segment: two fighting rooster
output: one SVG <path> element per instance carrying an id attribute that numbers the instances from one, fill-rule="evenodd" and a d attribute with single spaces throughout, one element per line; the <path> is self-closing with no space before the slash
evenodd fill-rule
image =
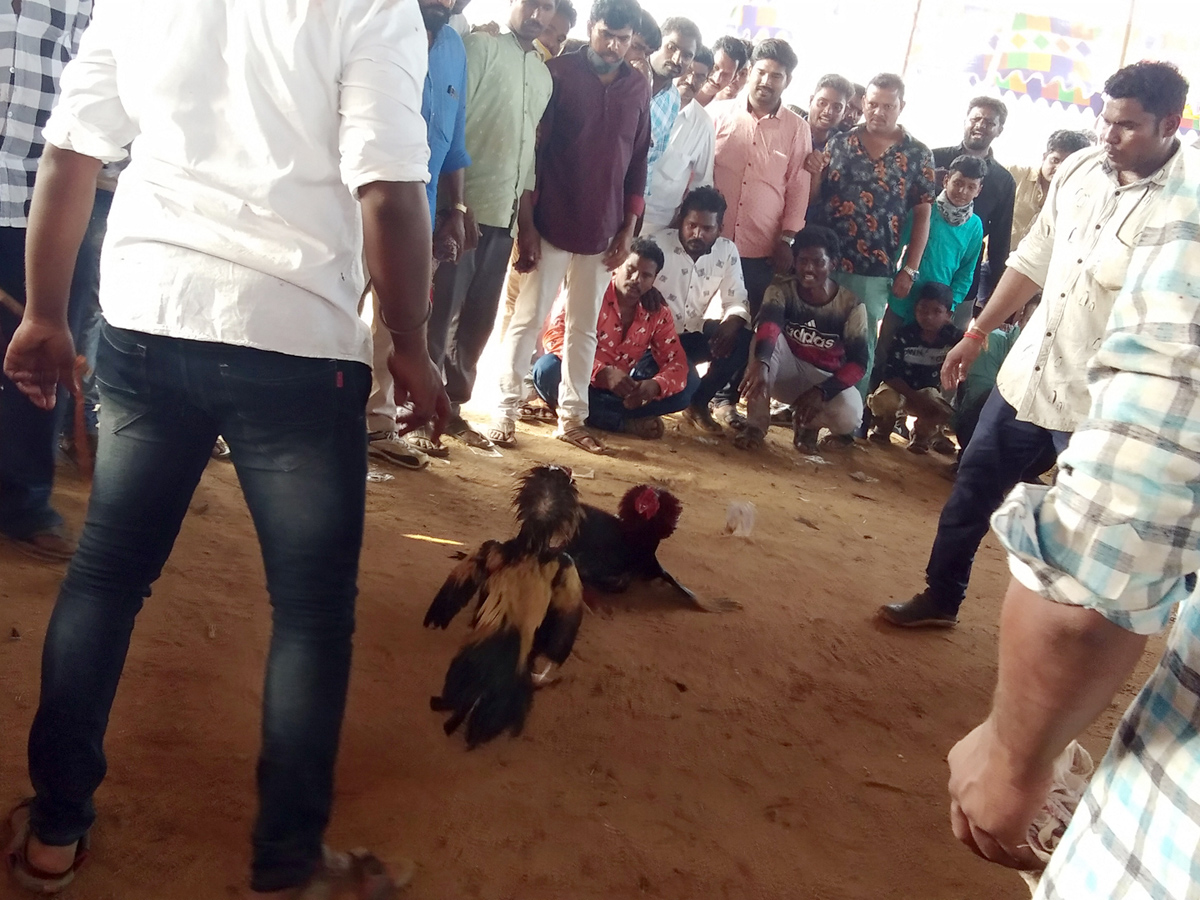
<path id="1" fill-rule="evenodd" d="M 664 490 L 647 485 L 635 486 L 622 498 L 617 516 L 581 503 L 569 469 L 539 465 L 521 476 L 513 501 L 519 528 L 517 536 L 505 542 L 488 541 L 453 570 L 425 614 L 425 626 L 443 628 L 478 594 L 479 599 L 468 638 L 447 671 L 441 695 L 430 700 L 433 710 L 451 713 L 443 728 L 449 735 L 465 722 L 467 746 L 473 747 L 508 731 L 519 734 L 532 704 L 536 661 L 540 658 L 561 666 L 571 652 L 584 612 L 584 586 L 606 592 L 623 592 L 635 580 L 663 579 L 691 603 L 708 610 L 733 607 L 704 605 L 662 568 L 655 555 L 660 541 L 673 534 L 681 511 L 679 500 Z"/>

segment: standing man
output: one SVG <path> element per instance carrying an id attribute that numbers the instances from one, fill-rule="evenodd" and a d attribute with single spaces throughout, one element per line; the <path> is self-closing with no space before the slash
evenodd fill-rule
<path id="1" fill-rule="evenodd" d="M 1078 152 L 1059 168 L 1036 225 L 1009 259 L 1006 274 L 972 328 L 947 357 L 943 369 L 943 387 L 954 389 L 980 354 L 989 333 L 1021 309 L 1040 290 L 1043 299 L 1005 361 L 960 464 L 953 490 L 941 513 L 926 573 L 927 587 L 908 601 L 881 607 L 880 616 L 892 625 L 953 627 L 966 594 L 973 560 L 992 514 L 1030 466 L 1050 448 L 1060 453 L 1088 410 L 1087 367 L 1103 336 L 1116 293 L 1126 284 L 1132 248 L 1159 235 L 1169 211 L 1164 186 L 1171 178 L 1194 177 L 1200 151 L 1181 150 L 1177 132 L 1187 94 L 1187 81 L 1168 63 L 1142 62 L 1120 70 L 1104 84 L 1105 104 L 1101 114 L 1102 147 Z"/>
<path id="2" fill-rule="evenodd" d="M 662 33 L 654 17 L 646 10 L 642 9 L 633 33 L 625 59 L 635 70 L 641 73 L 649 80 L 652 76 L 649 60 L 650 55 L 660 49 L 662 41 Z"/>
<path id="3" fill-rule="evenodd" d="M 25 266 L 26 231 L 34 182 L 44 145 L 42 130 L 58 95 L 59 77 L 66 61 L 73 57 L 92 12 L 92 0 L 27 0 L 4 5 L 0 15 L 0 43 L 8 49 L 9 72 L 1 94 L 7 115 L 0 117 L 0 166 L 4 171 L 0 193 L 0 291 L 0 347 L 8 342 L 21 321 L 26 297 Z M 57 438 L 55 414 L 32 403 L 5 375 L 0 375 L 0 533 L 27 554 L 50 561 L 64 561 L 70 558 L 76 546 L 60 515 L 51 506 Z M 74 258 L 68 264 L 68 273 L 74 268 Z"/>
<path id="4" fill-rule="evenodd" d="M 367 471 L 365 408 L 370 382 L 371 338 L 358 313 L 364 249 L 393 349 L 388 365 L 414 424 L 444 420 L 449 407 L 425 343 L 431 243 L 425 190 L 428 150 L 419 109 L 428 48 L 415 4 L 370 0 L 333 0 L 294 8 L 260 0 L 237 3 L 150 3 L 104 0 L 63 78 L 62 95 L 43 132 L 47 145 L 30 213 L 28 306 L 5 357 L 4 371 L 39 408 L 49 410 L 75 359 L 66 317 L 72 265 L 88 222 L 100 162 L 132 157 L 114 198 L 103 255 L 101 302 L 106 322 L 96 365 L 102 400 L 99 447 L 87 520 L 46 631 L 39 704 L 27 745 L 34 797 L 12 812 L 9 866 L 20 883 L 44 894 L 62 889 L 83 861 L 95 815 L 93 797 L 105 774 L 104 736 L 137 614 L 163 568 L 218 434 L 225 437 L 259 536 L 273 613 L 263 697 L 262 747 L 257 769 L 259 808 L 253 835 L 252 891 L 322 895 L 341 872 L 377 892 L 393 881 L 374 858 L 322 852 L 349 676 Z"/>
<path id="5" fill-rule="evenodd" d="M 652 97 L 650 105 L 651 144 L 647 162 L 648 172 L 652 174 L 668 143 L 681 108 L 681 95 L 674 82 L 684 73 L 691 64 L 701 43 L 700 31 L 692 21 L 680 17 L 671 17 L 662 26 L 662 44 L 649 58 Z"/>
<path id="6" fill-rule="evenodd" d="M 1073 153 L 1093 146 L 1094 140 L 1087 132 L 1062 129 L 1052 133 L 1041 161 L 1038 166 L 1010 166 L 1009 171 L 1016 184 L 1010 247 L 1016 247 L 1032 228 L 1045 202 L 1050 184 L 1060 164 Z"/>
<path id="7" fill-rule="evenodd" d="M 418 0 L 427 35 L 428 63 L 422 98 L 422 111 L 430 154 L 429 167 L 431 177 L 425 187 L 431 220 L 435 225 L 432 244 L 433 260 L 455 262 L 464 251 L 473 248 L 478 235 L 473 224 L 468 232 L 464 188 L 464 171 L 472 162 L 465 145 L 466 56 L 462 38 L 449 24 L 454 0 Z M 377 459 L 409 469 L 420 469 L 428 464 L 428 455 L 447 456 L 447 450 L 428 431 L 418 426 L 407 440 L 399 435 L 397 419 L 407 417 L 395 402 L 396 393 L 387 360 L 391 349 L 387 325 L 380 320 L 379 305 L 372 300 L 374 346 L 373 387 L 368 403 L 369 455 Z M 444 208 L 438 212 L 439 195 Z"/>
<path id="8" fill-rule="evenodd" d="M 737 37 L 730 35 L 722 35 L 712 46 L 714 62 L 709 76 L 696 93 L 696 101 L 701 107 L 706 107 L 739 76 L 748 63 L 748 55 L 745 43 Z"/>
<path id="9" fill-rule="evenodd" d="M 897 123 L 904 106 L 904 84 L 898 75 L 878 74 L 867 86 L 865 104 L 866 122 L 844 134 L 834 135 L 826 145 L 829 158 L 814 211 L 814 220 L 832 229 L 840 239 L 843 265 L 835 277 L 863 302 L 867 310 L 868 373 L 872 371 L 879 325 L 892 291 L 899 298 L 907 297 L 919 271 L 929 232 L 931 209 L 938 193 L 934 180 L 933 158 L 928 148 Z M 910 237 L 900 273 L 895 272 L 894 261 L 899 253 L 902 228 L 910 211 L 913 217 Z M 858 385 L 864 400 L 868 390 L 869 373 Z"/>
<path id="10" fill-rule="evenodd" d="M 788 42 L 770 38 L 755 45 L 745 92 L 732 100 L 719 101 L 708 108 L 716 127 L 714 182 L 732 210 L 724 220 L 723 235 L 734 241 L 741 256 L 750 314 L 756 317 L 765 291 L 775 274 L 789 271 L 793 265 L 792 244 L 795 234 L 804 227 L 812 177 L 804 165 L 813 148 L 809 124 L 781 103 L 798 60 Z M 736 427 L 745 424 L 736 412 L 737 392 L 742 376 L 738 372 L 733 382 L 717 394 L 713 411 L 716 422 Z"/>
<path id="11" fill-rule="evenodd" d="M 534 43 L 544 63 L 559 55 L 568 37 L 570 30 L 575 27 L 577 19 L 577 12 L 571 0 L 557 0 L 555 13 L 545 27 L 541 35 Z"/>
<path id="12" fill-rule="evenodd" d="M 1003 131 L 1007 116 L 1007 106 L 998 99 L 982 96 L 970 101 L 962 143 L 956 146 L 938 148 L 933 151 L 937 173 L 943 176 L 955 159 L 964 155 L 985 160 L 986 168 L 982 189 L 974 201 L 974 213 L 982 222 L 986 247 L 988 283 L 981 285 L 982 252 L 976 265 L 972 284 L 963 302 L 956 308 L 953 321 L 960 330 L 965 330 L 974 314 L 976 300 L 981 292 L 986 298 L 1002 276 L 1009 256 L 1016 186 L 1013 176 L 995 160 L 990 146 Z"/>
<path id="13" fill-rule="evenodd" d="M 1195 461 L 1200 451 L 1200 377 L 1195 336 L 1200 327 L 1200 249 L 1195 236 L 1200 214 L 1198 151 L 1188 148 L 1158 187 L 1157 212 L 1139 234 L 1087 376 L 1090 405 L 1063 453 L 1055 487 L 1019 485 L 994 518 L 994 529 L 1008 553 L 1013 576 L 1001 615 L 999 677 L 991 714 L 949 753 L 952 827 L 956 836 L 977 854 L 1002 865 L 1041 868 L 1029 850 L 1030 822 L 1046 803 L 1055 761 L 1067 746 L 1115 702 L 1143 655 L 1147 637 L 1176 622 L 1162 657 L 1118 727 L 1038 885 L 1036 899 L 1107 900 L 1111 898 L 1188 898 L 1196 895 L 1200 837 L 1196 810 L 1200 803 L 1200 608 L 1193 575 L 1200 567 L 1200 505 L 1197 501 Z"/>
<path id="14" fill-rule="evenodd" d="M 692 375 L 698 378 L 695 367 L 702 362 L 710 365 L 683 414 L 685 420 L 702 430 L 720 434 L 720 426 L 713 422 L 708 407 L 714 396 L 746 367 L 750 344 L 750 316 L 738 250 L 732 240 L 720 235 L 727 204 L 716 188 L 705 186 L 692 189 L 681 203 L 672 226 L 652 235 L 666 257 L 656 285 L 670 308 Z M 717 297 L 721 307 L 720 318 L 705 319 L 706 310 Z"/>
<path id="15" fill-rule="evenodd" d="M 470 400 L 476 376 L 476 367 L 492 331 L 517 226 L 518 212 L 531 217 L 535 174 L 536 131 L 552 92 L 551 75 L 533 45 L 556 12 L 555 0 L 513 0 L 507 31 L 496 36 L 482 31 L 468 35 L 465 41 L 468 68 L 465 126 L 466 150 L 474 162 L 465 173 L 464 198 L 478 225 L 478 245 L 453 261 L 442 262 L 435 273 L 429 337 L 431 356 L 443 372 L 452 406 L 448 433 L 480 446 L 488 442 L 461 417 L 461 405 Z M 528 243 L 537 236 L 530 220 L 519 230 Z M 429 435 L 421 436 L 436 453 L 441 445 Z M 536 245 L 523 248 L 526 257 L 536 254 Z"/>
<path id="16" fill-rule="evenodd" d="M 684 197 L 692 188 L 712 184 L 715 155 L 715 129 L 708 112 L 695 101 L 695 93 L 707 78 L 713 63 L 712 53 L 706 48 L 700 47 L 692 63 L 675 82 L 680 95 L 681 109 L 665 151 L 649 175 L 643 230 L 653 232 L 669 226 Z"/>
<path id="17" fill-rule="evenodd" d="M 810 99 L 806 117 L 812 134 L 813 148 L 806 161 L 805 166 L 812 176 L 819 176 L 828 163 L 829 157 L 825 151 L 829 138 L 838 131 L 841 123 L 846 116 L 849 100 L 854 91 L 854 86 L 844 77 L 834 74 L 828 74 L 820 78 Z"/>
<path id="18" fill-rule="evenodd" d="M 587 47 L 549 61 L 554 90 L 541 127 L 537 180 L 537 198 L 531 214 L 518 219 L 518 244 L 535 249 L 517 261 L 517 271 L 534 273 L 524 281 L 502 343 L 499 408 L 488 438 L 501 446 L 514 447 L 516 410 L 524 395 L 523 385 L 541 328 L 565 276 L 567 281 L 563 367 L 556 437 L 592 453 L 604 449 L 584 428 L 600 304 L 610 279 L 608 272 L 627 259 L 637 219 L 643 211 L 650 137 L 648 81 L 623 61 L 642 12 L 635 0 L 596 0 L 589 15 Z M 536 236 L 521 236 L 522 223 L 532 223 Z"/>
<path id="19" fill-rule="evenodd" d="M 838 127 L 838 131 L 847 132 L 863 121 L 866 87 L 860 84 L 854 83 L 852 93 L 848 100 L 846 113 Z"/>

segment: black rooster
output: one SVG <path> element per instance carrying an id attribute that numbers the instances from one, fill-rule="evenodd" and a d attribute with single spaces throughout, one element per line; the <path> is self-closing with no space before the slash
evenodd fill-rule
<path id="1" fill-rule="evenodd" d="M 581 580 L 586 587 L 608 593 L 623 593 L 634 580 L 648 581 L 663 580 L 692 605 L 703 611 L 724 612 L 740 609 L 740 604 L 727 599 L 703 601 L 666 571 L 659 562 L 656 555 L 660 542 L 674 534 L 682 509 L 680 501 L 667 490 L 642 483 L 632 488 L 622 497 L 616 515 L 584 503 L 582 520 L 574 537 L 565 548 L 574 560 Z"/>
<path id="2" fill-rule="evenodd" d="M 576 566 L 561 546 L 575 535 L 582 513 L 569 468 L 538 466 L 522 475 L 513 503 L 520 529 L 516 537 L 506 542 L 488 541 L 453 570 L 425 614 L 424 626 L 444 628 L 477 592 L 479 599 L 470 634 L 447 671 L 441 696 L 431 698 L 431 709 L 451 713 L 443 728 L 450 735 L 466 720 L 466 740 L 469 748 L 492 739 L 507 729 L 514 735 L 520 733 L 532 703 L 534 685 L 533 662 L 540 655 L 561 666 L 571 652 L 583 614 L 582 587 Z"/>

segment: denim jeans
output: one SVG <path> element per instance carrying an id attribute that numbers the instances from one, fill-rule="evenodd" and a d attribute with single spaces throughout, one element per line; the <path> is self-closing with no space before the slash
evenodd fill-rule
<path id="1" fill-rule="evenodd" d="M 104 324 L 96 367 L 101 394 L 100 435 L 93 487 L 79 548 L 69 567 L 50 621 L 43 652 L 41 696 L 28 745 L 31 780 L 36 793 L 31 822 L 40 839 L 52 845 L 67 845 L 83 835 L 94 821 L 93 795 L 106 773 L 103 738 L 137 614 L 168 557 L 218 433 L 225 437 L 259 537 L 271 601 L 273 626 L 264 686 L 261 754 L 257 774 L 260 807 L 254 830 L 252 888 L 262 891 L 284 889 L 304 882 L 321 861 L 321 845 L 332 802 L 333 772 L 347 690 L 365 500 L 366 452 L 365 405 L 370 383 L 369 367 L 356 362 L 301 358 L 244 347 L 179 340 L 112 328 Z"/>
<path id="2" fill-rule="evenodd" d="M 965 597 L 975 554 L 989 527 L 991 516 L 1032 465 L 1049 455 L 1061 453 L 1069 441 L 1070 433 L 1050 430 L 1016 419 L 1015 411 L 994 388 L 984 406 L 970 441 L 962 456 L 952 492 L 942 511 L 926 572 L 926 578 L 930 594 L 945 613 L 956 614 Z"/>
<path id="3" fill-rule="evenodd" d="M 589 414 L 585 424 L 592 427 L 613 432 L 622 432 L 627 419 L 661 416 L 681 411 L 687 407 L 700 382 L 698 375 L 690 369 L 687 384 L 679 393 L 654 400 L 636 409 L 627 409 L 618 394 L 589 385 Z M 533 366 L 533 381 L 539 394 L 552 409 L 557 407 L 559 386 L 562 375 L 562 361 L 556 354 L 547 353 Z M 652 356 L 648 352 L 630 374 L 635 381 L 650 378 L 657 374 L 658 368 Z"/>
<path id="4" fill-rule="evenodd" d="M 722 323 L 715 320 L 705 320 L 702 332 L 686 332 L 679 335 L 679 339 L 688 359 L 689 375 L 698 375 L 695 368 L 698 363 L 710 363 L 706 375 L 699 379 L 699 385 L 690 402 L 696 406 L 706 408 L 719 391 L 729 387 L 736 391 L 739 387 L 747 365 L 752 333 L 747 327 L 739 331 L 734 349 L 728 356 L 718 359 L 713 357 L 710 347 L 710 341 Z"/>
<path id="5" fill-rule="evenodd" d="M 50 504 L 55 468 L 57 415 L 55 410 L 42 410 L 35 405 L 0 371 L 0 532 L 14 538 L 25 539 L 33 535 L 62 525 L 63 520 Z M 22 304 L 25 298 L 24 258 L 26 237 L 25 228 L 0 227 L 0 288 Z M 5 348 L 20 322 L 21 316 L 0 303 L 0 348 Z"/>

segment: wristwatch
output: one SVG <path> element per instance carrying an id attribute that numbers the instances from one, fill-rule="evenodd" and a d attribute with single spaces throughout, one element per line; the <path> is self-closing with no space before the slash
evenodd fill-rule
<path id="1" fill-rule="evenodd" d="M 919 270 L 913 268 L 907 265 L 904 265 L 901 271 L 904 273 L 909 275 L 911 279 L 916 280 L 919 275 Z"/>
<path id="2" fill-rule="evenodd" d="M 462 213 L 465 215 L 468 211 L 468 207 L 462 203 L 455 203 L 452 207 L 453 209 Z"/>
<path id="3" fill-rule="evenodd" d="M 794 245 L 794 241 L 795 239 L 794 235 L 780 234 L 780 240 L 785 243 L 790 247 Z"/>

